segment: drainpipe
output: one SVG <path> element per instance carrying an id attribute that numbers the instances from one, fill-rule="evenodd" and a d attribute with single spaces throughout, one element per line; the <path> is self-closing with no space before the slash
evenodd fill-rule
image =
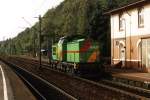
<path id="1" fill-rule="evenodd" d="M 127 65 L 126 60 L 127 62 L 126 58 L 127 60 L 127 50 L 126 52 L 127 48 L 126 43 L 127 45 L 126 41 L 127 43 L 126 34 L 126 19 L 124 17 L 123 21 L 124 19 L 125 29 L 125 67 Z M 130 13 L 126 11 L 127 13 L 130 17 L 130 62 L 131 60 L 131 14 Z M 131 61 L 130 64 L 131 66 Z"/>
<path id="2" fill-rule="evenodd" d="M 124 25 L 125 23 L 125 68 L 126 66 L 127 53 L 126 48 L 127 48 L 126 43 L 126 19 Z"/>
<path id="3" fill-rule="evenodd" d="M 131 44 L 132 46 L 131 37 L 131 15 L 127 10 L 126 12 L 130 18 L 130 39 L 129 37 L 130 41 L 130 67 L 131 65 L 131 46 L 132 48 Z"/>
<path id="4" fill-rule="evenodd" d="M 124 46 L 125 50 L 125 68 L 126 66 L 126 57 L 127 59 L 126 54 L 126 19 L 124 18 L 123 17 L 124 23 L 125 32 L 124 30 L 125 34 L 125 48 Z"/>

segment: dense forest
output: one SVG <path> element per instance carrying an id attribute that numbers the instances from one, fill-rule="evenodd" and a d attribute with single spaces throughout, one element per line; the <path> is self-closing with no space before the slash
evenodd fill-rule
<path id="1" fill-rule="evenodd" d="M 110 25 L 109 16 L 103 15 L 103 13 L 107 11 L 131 2 L 136 1 L 134 0 L 64 0 L 60 5 L 55 8 L 48 10 L 46 14 L 42 17 L 42 24 L 41 22 L 42 28 L 41 26 L 42 32 L 41 39 L 42 43 L 42 47 L 43 49 L 47 49 L 49 45 L 47 45 L 48 43 L 55 42 L 61 37 L 64 36 L 83 35 L 83 36 L 92 38 L 98 41 L 99 41 L 100 44 L 103 50 L 104 52 L 105 50 L 104 56 L 109 56 L 110 54 L 109 49 L 110 51 L 110 30 L 109 23 Z M 21 55 L 28 54 L 32 54 L 34 57 L 36 52 L 38 52 L 39 34 L 39 23 L 38 21 L 35 25 L 30 28 L 25 29 L 23 32 L 19 33 L 17 37 L 0 42 L 0 53 L 3 54 L 13 54 L 11 55 L 17 54 Z"/>

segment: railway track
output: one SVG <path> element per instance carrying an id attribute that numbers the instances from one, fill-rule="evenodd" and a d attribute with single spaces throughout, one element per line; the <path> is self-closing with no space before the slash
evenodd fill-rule
<path id="1" fill-rule="evenodd" d="M 77 100 L 76 98 L 70 95 L 59 88 L 51 84 L 45 80 L 44 80 L 38 76 L 30 72 L 25 69 L 24 69 L 13 63 L 10 63 L 5 60 L 1 60 L 10 66 L 13 70 L 24 82 L 32 92 L 35 96 L 37 99 L 38 100 L 50 100 L 48 99 L 55 100 Z"/>
<path id="2" fill-rule="evenodd" d="M 111 81 L 109 80 L 102 80 L 101 79 L 100 84 L 110 85 L 108 86 L 113 86 L 115 88 L 121 89 L 126 91 L 129 92 L 142 96 L 149 98 L 150 98 L 150 90 L 142 88 L 136 87 L 133 86 L 120 83 Z M 30 61 L 30 59 L 27 59 L 28 60 L 27 63 L 35 64 L 39 64 L 39 62 L 38 61 L 33 59 Z M 46 63 L 41 64 L 44 65 L 42 66 L 49 69 L 50 67 L 50 65 L 49 64 L 45 62 Z M 22 57 L 23 60 L 21 61 L 25 61 L 27 60 L 23 58 Z M 19 59 L 18 57 L 17 59 Z"/>
<path id="3" fill-rule="evenodd" d="M 38 62 L 37 62 L 33 60 L 28 60 L 16 58 L 9 58 L 9 61 L 14 64 L 18 66 L 22 66 L 20 67 L 30 71 L 31 72 L 37 75 L 43 79 L 48 81 L 58 87 L 61 88 L 74 97 L 78 99 L 87 100 L 97 100 L 100 98 L 103 100 L 113 100 L 111 99 L 120 100 L 141 100 L 149 98 L 149 96 L 141 94 L 143 93 L 142 92 L 138 92 L 136 91 L 138 90 L 128 89 L 130 88 L 125 89 L 123 87 L 117 85 L 113 83 L 104 81 L 99 83 L 94 82 L 83 79 L 73 76 L 67 75 L 63 73 L 56 71 L 50 69 L 48 65 L 44 64 L 42 67 L 42 71 L 36 71 L 40 69 L 37 69 L 38 65 L 39 66 Z M 136 92 L 134 92 L 135 90 Z"/>
<path id="4" fill-rule="evenodd" d="M 122 89 L 122 90 L 130 92 L 135 94 L 149 98 L 150 98 L 150 90 L 145 89 L 137 87 L 136 87 L 129 85 L 116 82 L 115 82 L 108 80 L 103 80 L 99 82 L 102 83 L 103 83 L 107 85 L 112 86 L 115 88 Z"/>
<path id="5" fill-rule="evenodd" d="M 105 80 L 101 80 L 100 83 L 102 83 L 106 85 L 113 86 L 115 88 L 121 89 L 126 91 L 129 92 L 142 96 L 149 98 L 150 98 L 150 90 L 139 87 L 137 87 L 125 84 L 117 82 L 115 82 L 110 80 L 104 79 Z M 29 61 L 27 63 L 35 64 L 39 64 L 40 63 L 36 60 L 35 60 L 31 59 L 33 60 L 27 59 L 22 58 L 22 61 L 27 61 L 25 60 Z M 46 68 L 48 68 L 49 70 L 50 66 L 48 63 L 46 63 L 45 61 L 42 65 Z"/>

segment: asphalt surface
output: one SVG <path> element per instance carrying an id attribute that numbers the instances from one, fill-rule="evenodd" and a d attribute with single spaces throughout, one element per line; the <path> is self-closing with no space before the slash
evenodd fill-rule
<path id="1" fill-rule="evenodd" d="M 1 69 L 0 71 L 0 100 L 36 100 L 36 99 L 27 87 L 17 75 L 13 72 L 11 68 L 4 64 L 5 63 L 0 62 L 0 66 L 3 70 L 4 76 L 5 76 L 6 86 L 4 86 L 4 79 L 3 77 Z"/>

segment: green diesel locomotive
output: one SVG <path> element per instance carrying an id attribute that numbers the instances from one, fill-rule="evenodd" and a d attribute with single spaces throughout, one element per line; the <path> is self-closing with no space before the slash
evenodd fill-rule
<path id="1" fill-rule="evenodd" d="M 94 76 L 99 73 L 101 69 L 100 66 L 100 54 L 99 50 L 100 48 L 98 42 L 95 41 L 91 39 L 79 38 L 72 39 L 70 40 L 65 37 L 61 38 L 60 38 L 59 42 L 52 45 L 52 65 L 54 68 L 68 72 L 74 73 L 82 76 L 91 77 L 92 74 Z"/>

